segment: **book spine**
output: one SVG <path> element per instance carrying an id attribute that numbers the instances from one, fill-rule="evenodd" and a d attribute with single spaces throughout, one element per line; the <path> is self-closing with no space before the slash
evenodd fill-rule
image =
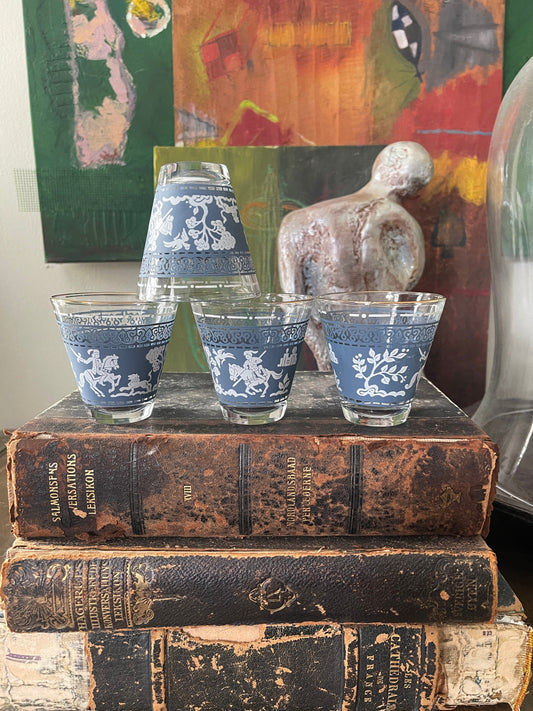
<path id="1" fill-rule="evenodd" d="M 30 550 L 13 546 L 3 564 L 0 594 L 8 628 L 13 631 L 122 629 L 191 624 L 253 624 L 271 622 L 335 621 L 342 622 L 399 622 L 434 623 L 452 621 L 488 621 L 495 615 L 497 579 L 495 555 L 489 548 L 461 553 L 456 549 L 380 548 L 362 549 L 356 546 L 340 550 L 280 550 L 256 549 L 197 550 L 176 548 L 170 543 L 160 550 L 125 551 L 99 547 L 64 550 L 44 545 Z"/>
<path id="2" fill-rule="evenodd" d="M 530 630 L 512 625 L 481 625 L 479 629 L 446 628 L 444 635 L 461 634 L 463 655 L 453 669 L 441 667 L 442 628 L 416 625 L 350 625 L 306 623 L 302 624 L 216 627 L 212 626 L 117 632 L 11 634 L 0 624 L 0 702 L 13 711 L 25 709 L 62 711 L 127 709 L 131 711 L 222 711 L 245 708 L 255 711 L 310 711 L 369 711 L 391 708 L 419 711 L 455 706 L 456 699 L 443 696 L 451 673 L 469 697 L 476 698 L 468 708 L 481 711 L 485 702 L 491 709 L 510 708 L 505 704 L 491 706 L 496 698 L 515 707 L 524 693 L 528 678 L 527 656 L 531 649 Z M 483 638 L 495 639 L 488 650 Z M 499 652 L 498 640 L 507 651 Z"/>
<path id="3" fill-rule="evenodd" d="M 14 436 L 8 444 L 8 480 L 11 516 L 15 534 L 24 538 L 55 537 L 97 538 L 147 536 L 280 536 L 352 534 L 359 535 L 476 535 L 485 531 L 492 500 L 497 458 L 495 447 L 487 438 L 444 439 L 387 437 L 286 435 L 259 436 L 251 434 L 184 434 L 129 436 L 123 432 L 119 435 L 110 434 Z"/>

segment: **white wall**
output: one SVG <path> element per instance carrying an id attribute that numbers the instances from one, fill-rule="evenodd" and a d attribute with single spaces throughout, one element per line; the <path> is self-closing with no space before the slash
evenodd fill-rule
<path id="1" fill-rule="evenodd" d="M 45 264 L 39 212 L 21 212 L 18 208 L 14 169 L 35 169 L 31 125 L 21 0 L 2 0 L 4 11 L 0 26 L 0 200 L 0 431 L 18 426 L 75 388 L 75 383 L 51 308 L 49 297 L 55 293 L 95 290 L 135 290 L 139 263 Z"/>

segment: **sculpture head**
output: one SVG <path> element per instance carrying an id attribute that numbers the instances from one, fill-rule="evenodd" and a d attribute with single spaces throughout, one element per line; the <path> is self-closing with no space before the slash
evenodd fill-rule
<path id="1" fill-rule="evenodd" d="M 425 148 L 416 142 L 403 141 L 393 143 L 385 147 L 378 155 L 373 165 L 372 172 L 372 179 L 390 188 L 390 192 L 402 198 L 416 195 L 421 189 L 427 185 L 433 176 L 433 161 Z"/>

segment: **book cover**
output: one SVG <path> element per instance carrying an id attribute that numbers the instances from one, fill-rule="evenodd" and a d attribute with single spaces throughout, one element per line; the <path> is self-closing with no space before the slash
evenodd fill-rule
<path id="1" fill-rule="evenodd" d="M 493 498 L 498 458 L 496 446 L 478 426 L 426 379 L 421 380 L 410 418 L 401 426 L 386 428 L 358 427 L 347 422 L 342 414 L 332 373 L 297 372 L 285 418 L 276 424 L 257 427 L 233 426 L 223 421 L 209 374 L 163 374 L 153 416 L 144 422 L 122 426 L 99 425 L 89 418 L 77 393 L 73 393 L 16 431 L 8 443 L 8 476 L 10 508 L 15 535 L 24 537 L 76 537 L 88 540 L 122 537 L 192 536 L 409 535 L 475 535 L 486 532 Z"/>
<path id="2" fill-rule="evenodd" d="M 13 631 L 90 630 L 201 625 L 246 624 L 319 621 L 409 623 L 479 622 L 493 620 L 496 608 L 497 568 L 495 555 L 481 537 L 338 537 L 206 539 L 115 539 L 92 546 L 52 539 L 27 541 L 18 538 L 8 551 L 1 571 L 0 598 L 5 611 L 7 627 Z"/>

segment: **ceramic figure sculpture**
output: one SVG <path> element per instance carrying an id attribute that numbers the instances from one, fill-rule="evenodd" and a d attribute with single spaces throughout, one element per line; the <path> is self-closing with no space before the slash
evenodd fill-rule
<path id="1" fill-rule="evenodd" d="M 411 289 L 420 278 L 425 264 L 424 241 L 422 231 L 418 223 L 401 204 L 402 199 L 416 195 L 433 177 L 433 162 L 426 149 L 416 142 L 396 142 L 384 148 L 374 162 L 370 181 L 361 190 L 348 195 L 320 202 L 289 213 L 282 221 L 278 237 L 278 256 L 281 291 L 317 295 L 333 292 L 387 290 L 401 291 Z M 316 359 L 318 370 L 330 370 L 330 364 L 326 345 L 319 319 L 316 315 L 310 319 L 305 341 Z"/>

